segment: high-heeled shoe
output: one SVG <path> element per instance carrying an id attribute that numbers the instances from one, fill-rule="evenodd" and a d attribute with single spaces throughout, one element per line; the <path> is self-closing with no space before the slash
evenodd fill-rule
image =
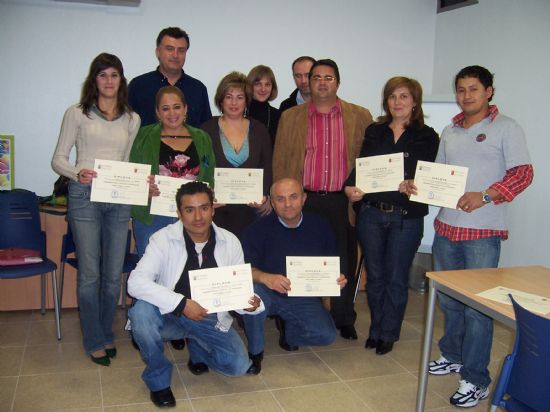
<path id="1" fill-rule="evenodd" d="M 117 354 L 117 350 L 116 347 L 112 347 L 114 348 L 107 348 L 105 349 L 106 355 L 109 358 L 115 358 Z"/>
<path id="2" fill-rule="evenodd" d="M 102 366 L 110 366 L 110 359 L 108 355 L 106 355 L 99 357 L 95 357 L 92 355 L 90 355 L 91 360 L 95 363 Z"/>

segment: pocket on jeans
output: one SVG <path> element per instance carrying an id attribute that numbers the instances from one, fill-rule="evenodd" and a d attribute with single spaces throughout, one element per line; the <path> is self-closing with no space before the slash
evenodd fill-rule
<path id="1" fill-rule="evenodd" d="M 79 220 L 91 220 L 93 217 L 93 206 L 89 199 L 90 199 L 90 195 L 91 187 L 88 185 L 83 185 L 72 181 L 69 186 L 68 211 L 69 218 L 75 218 Z"/>

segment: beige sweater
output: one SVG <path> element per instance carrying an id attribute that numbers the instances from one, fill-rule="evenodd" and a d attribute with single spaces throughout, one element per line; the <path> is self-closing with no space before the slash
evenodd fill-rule
<path id="1" fill-rule="evenodd" d="M 51 164 L 54 171 L 73 180 L 77 181 L 77 173 L 84 168 L 93 169 L 95 159 L 123 161 L 128 161 L 130 151 L 140 125 L 140 117 L 135 113 L 126 113 L 111 122 L 91 111 L 88 118 L 76 104 L 67 109 L 64 116 L 58 141 Z M 74 145 L 76 149 L 76 162 L 73 166 L 69 161 L 70 154 Z"/>

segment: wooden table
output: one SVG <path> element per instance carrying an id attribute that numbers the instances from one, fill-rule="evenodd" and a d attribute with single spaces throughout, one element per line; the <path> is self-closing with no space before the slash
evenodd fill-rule
<path id="1" fill-rule="evenodd" d="M 428 272 L 429 284 L 429 292 L 425 331 L 417 396 L 417 403 L 416 412 L 424 412 L 428 375 L 428 365 L 432 342 L 436 292 L 440 291 L 498 321 L 510 327 L 515 328 L 515 318 L 512 304 L 508 305 L 480 297 L 476 294 L 498 286 L 510 288 L 533 294 L 550 297 L 550 269 L 540 266 L 528 266 L 524 267 L 485 269 L 477 269 L 439 272 Z"/>

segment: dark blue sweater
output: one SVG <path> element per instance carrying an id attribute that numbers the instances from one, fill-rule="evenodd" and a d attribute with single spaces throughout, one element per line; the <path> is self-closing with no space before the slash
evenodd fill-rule
<path id="1" fill-rule="evenodd" d="M 254 267 L 268 273 L 286 275 L 286 256 L 337 256 L 336 243 L 332 229 L 326 219 L 314 214 L 304 214 L 303 220 L 300 226 L 296 228 L 285 228 L 280 222 L 277 216 L 274 212 L 249 225 L 242 234 L 241 241 L 244 252 L 245 262 L 249 263 Z"/>
<path id="2" fill-rule="evenodd" d="M 155 107 L 155 100 L 156 94 L 161 87 L 171 86 L 167 79 L 158 69 L 147 73 L 134 78 L 129 85 L 129 103 L 133 110 L 139 114 L 141 118 L 141 126 L 143 126 L 157 122 Z M 198 128 L 212 116 L 206 87 L 202 82 L 186 74 L 182 71 L 182 75 L 174 86 L 178 87 L 183 93 L 187 102 L 188 109 L 186 123 L 194 127 Z"/>

